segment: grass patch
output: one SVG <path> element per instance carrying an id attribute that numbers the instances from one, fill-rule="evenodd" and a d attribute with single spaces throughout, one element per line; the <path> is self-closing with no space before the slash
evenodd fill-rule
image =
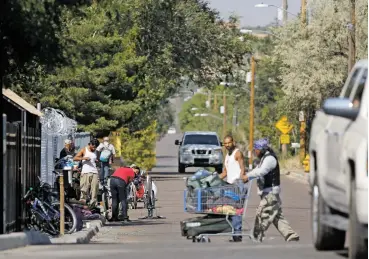
<path id="1" fill-rule="evenodd" d="M 302 163 L 301 165 L 299 156 L 294 156 L 285 159 L 281 159 L 279 162 L 280 166 L 281 169 L 289 171 L 299 170 L 303 170 L 304 169 Z"/>

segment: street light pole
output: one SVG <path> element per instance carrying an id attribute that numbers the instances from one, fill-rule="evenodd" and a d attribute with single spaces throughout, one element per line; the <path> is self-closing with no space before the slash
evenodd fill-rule
<path id="1" fill-rule="evenodd" d="M 250 103 L 250 120 L 249 139 L 249 155 L 248 153 L 249 161 L 249 168 L 251 171 L 253 164 L 253 158 L 252 154 L 253 148 L 254 128 L 254 97 L 255 91 L 254 93 L 255 87 L 254 89 L 255 81 L 255 59 L 253 55 L 251 58 L 251 76 Z"/>
<path id="2" fill-rule="evenodd" d="M 306 0 L 301 0 L 301 21 L 302 27 L 305 27 L 306 23 L 307 19 L 306 21 Z"/>
<path id="3" fill-rule="evenodd" d="M 287 0 L 283 0 L 282 4 L 283 14 L 283 25 L 286 25 L 287 21 L 287 16 L 288 10 L 287 12 L 288 6 Z"/>
<path id="4" fill-rule="evenodd" d="M 226 136 L 226 98 L 225 91 L 223 91 L 223 140 Z"/>

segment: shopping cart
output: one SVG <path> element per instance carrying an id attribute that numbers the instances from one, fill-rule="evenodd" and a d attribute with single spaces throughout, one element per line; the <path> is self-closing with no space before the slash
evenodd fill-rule
<path id="1" fill-rule="evenodd" d="M 248 236 L 251 240 L 255 241 L 252 234 L 252 229 L 246 221 L 246 216 L 247 206 L 250 195 L 252 183 L 253 181 L 251 180 L 245 184 L 241 182 L 238 182 L 232 185 L 228 184 L 224 186 L 197 189 L 189 188 L 184 191 L 184 211 L 193 214 L 224 215 L 225 219 L 228 224 L 227 229 L 231 229 L 231 232 L 226 232 L 214 233 L 214 231 L 199 234 L 195 236 L 187 236 L 187 238 L 192 238 L 193 242 L 210 242 L 209 236 Z M 236 233 L 232 224 L 231 219 L 232 216 L 242 216 L 242 225 L 243 233 Z M 200 228 L 201 223 L 192 221 L 192 222 L 183 223 L 191 226 L 199 226 Z M 248 226 L 248 231 L 243 231 L 246 223 Z"/>

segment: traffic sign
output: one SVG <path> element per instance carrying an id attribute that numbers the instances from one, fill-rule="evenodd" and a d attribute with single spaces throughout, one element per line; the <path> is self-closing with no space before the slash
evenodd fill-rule
<path id="1" fill-rule="evenodd" d="M 275 126 L 276 126 L 276 128 L 280 130 L 282 133 L 283 134 L 287 134 L 292 130 L 293 126 L 289 121 L 288 123 L 288 119 L 287 116 L 282 116 L 282 118 L 277 122 Z"/>
<path id="2" fill-rule="evenodd" d="M 290 135 L 288 134 L 283 134 L 280 136 L 280 140 L 281 144 L 289 144 L 290 142 Z"/>

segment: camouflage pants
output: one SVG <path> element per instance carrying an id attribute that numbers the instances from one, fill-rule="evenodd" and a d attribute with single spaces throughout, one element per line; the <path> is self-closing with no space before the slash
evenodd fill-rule
<path id="1" fill-rule="evenodd" d="M 272 222 L 282 236 L 287 240 L 292 237 L 298 237 L 297 233 L 292 229 L 288 222 L 283 215 L 281 205 L 281 201 L 279 195 L 274 194 L 270 193 L 264 196 L 263 196 L 257 209 L 254 227 L 253 234 L 254 238 L 259 241 L 262 242 L 265 235 L 265 233 L 271 224 Z"/>

